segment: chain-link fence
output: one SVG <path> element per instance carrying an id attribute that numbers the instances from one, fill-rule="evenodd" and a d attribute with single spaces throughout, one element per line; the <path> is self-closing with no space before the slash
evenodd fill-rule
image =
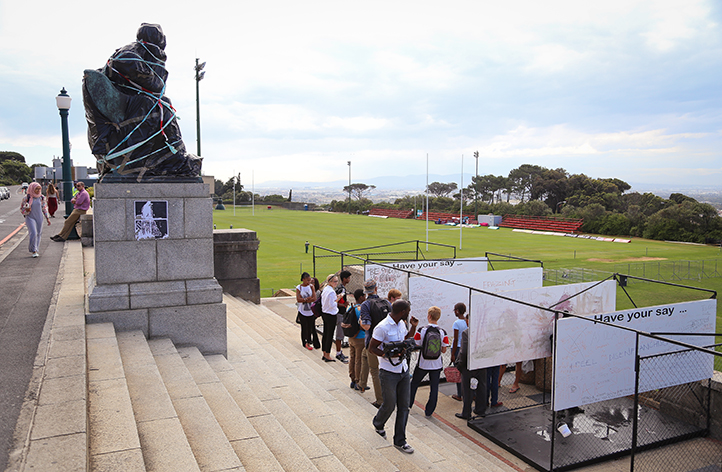
<path id="1" fill-rule="evenodd" d="M 705 438 L 710 430 L 711 419 L 718 416 L 722 411 L 713 411 L 711 374 L 715 356 L 711 353 L 681 348 L 670 343 L 658 340 L 668 353 L 639 357 L 637 407 L 636 441 L 632 446 L 632 455 L 630 468 L 631 472 L 663 472 L 722 471 L 722 443 Z M 704 379 L 676 385 L 680 377 L 688 379 Z"/>
<path id="2" fill-rule="evenodd" d="M 656 281 L 671 282 L 689 280 L 700 280 L 704 279 L 722 277 L 722 259 L 713 259 L 711 260 L 662 261 L 645 261 L 625 263 L 618 263 L 610 266 L 611 270 L 607 271 L 584 268 L 574 268 L 544 269 L 544 282 L 551 284 L 568 284 L 602 280 L 609 277 L 613 272 Z M 648 281 L 636 279 L 629 279 L 630 284 L 645 283 Z"/>

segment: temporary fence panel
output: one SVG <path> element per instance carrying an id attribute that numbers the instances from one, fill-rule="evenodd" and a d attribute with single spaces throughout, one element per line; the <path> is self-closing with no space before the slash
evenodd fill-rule
<path id="1" fill-rule="evenodd" d="M 681 348 L 676 345 L 662 342 L 661 349 L 668 352 L 652 355 L 640 356 L 638 365 L 637 414 L 631 417 L 637 421 L 634 427 L 636 434 L 630 465 L 631 472 L 667 472 L 722 471 L 722 443 L 705 438 L 710 429 L 711 409 L 711 383 L 708 366 L 713 363 L 714 354 Z M 703 378 L 703 380 L 678 384 L 680 376 Z M 666 388 L 650 389 L 657 385 L 674 385 Z"/>

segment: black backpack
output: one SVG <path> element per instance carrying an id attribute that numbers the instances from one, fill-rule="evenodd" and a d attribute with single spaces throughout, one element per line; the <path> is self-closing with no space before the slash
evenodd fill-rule
<path id="1" fill-rule="evenodd" d="M 371 330 L 389 314 L 391 310 L 391 306 L 388 300 L 380 298 L 373 298 L 368 300 L 369 304 L 369 311 L 371 318 Z"/>
<path id="2" fill-rule="evenodd" d="M 322 313 L 322 308 L 321 291 L 317 291 L 317 299 L 311 306 L 312 313 L 314 314 L 314 317 L 321 317 Z"/>
<path id="3" fill-rule="evenodd" d="M 358 319 L 356 315 L 356 308 L 354 305 L 350 305 L 344 314 L 343 318 L 342 323 L 350 325 L 350 327 L 343 327 L 343 334 L 349 338 L 354 338 L 359 332 L 361 328 Z"/>
<path id="4" fill-rule="evenodd" d="M 437 359 L 441 356 L 442 346 L 442 336 L 440 328 L 433 326 L 428 326 L 426 329 L 423 340 L 421 350 L 421 354 L 424 359 L 431 360 Z"/>

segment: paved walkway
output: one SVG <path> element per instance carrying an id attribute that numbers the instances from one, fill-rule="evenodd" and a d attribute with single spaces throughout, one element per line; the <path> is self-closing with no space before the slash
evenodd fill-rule
<path id="1" fill-rule="evenodd" d="M 5 470 L 7 464 L 9 448 L 13 445 L 13 433 L 33 371 L 34 361 L 53 295 L 64 245 L 50 241 L 51 229 L 46 227 L 39 249 L 41 257 L 31 258 L 27 246 L 27 230 L 24 228 L 3 245 L 5 250 L 0 266 L 0 386 L 0 470 Z"/>

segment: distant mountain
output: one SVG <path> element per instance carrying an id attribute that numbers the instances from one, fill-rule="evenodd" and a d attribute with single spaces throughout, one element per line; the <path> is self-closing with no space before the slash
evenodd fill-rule
<path id="1" fill-rule="evenodd" d="M 426 187 L 427 178 L 424 173 L 423 175 L 395 176 L 384 176 L 365 179 L 352 179 L 352 183 L 364 183 L 370 185 L 375 185 L 378 190 L 391 190 L 414 191 L 423 192 Z M 348 180 L 336 180 L 338 181 L 320 182 L 296 181 L 268 181 L 256 184 L 256 188 L 293 188 L 295 193 L 295 189 L 336 189 L 340 190 L 344 187 L 348 185 Z M 448 175 L 430 174 L 428 178 L 428 182 L 442 182 L 444 183 L 455 182 L 459 185 L 459 174 Z M 472 174 L 464 174 L 464 186 L 467 186 L 471 181 Z"/>

